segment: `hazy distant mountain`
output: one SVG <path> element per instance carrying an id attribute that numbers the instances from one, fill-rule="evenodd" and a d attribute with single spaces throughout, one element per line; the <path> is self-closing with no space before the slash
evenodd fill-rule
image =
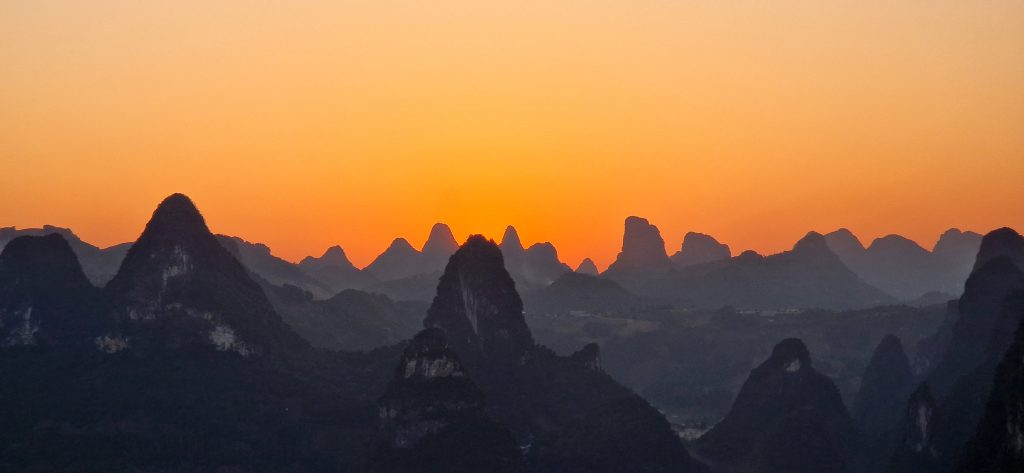
<path id="1" fill-rule="evenodd" d="M 619 283 L 628 289 L 638 289 L 650 281 L 663 276 L 669 272 L 673 265 L 666 253 L 664 242 L 657 227 L 640 217 L 630 216 L 625 221 L 622 248 L 616 259 L 602 275 Z"/>
<path id="2" fill-rule="evenodd" d="M 576 273 L 588 275 L 592 276 L 596 276 L 600 273 L 595 263 L 589 258 L 585 258 L 577 267 L 575 270 Z"/>
<path id="3" fill-rule="evenodd" d="M 506 268 L 521 289 L 527 289 L 543 287 L 548 285 L 563 274 L 572 270 L 569 266 L 559 261 L 556 248 L 549 242 L 532 244 L 529 248 L 524 249 L 516 229 L 509 225 L 505 231 L 503 238 L 499 246 L 503 255 Z"/>
<path id="4" fill-rule="evenodd" d="M 433 226 L 422 251 L 415 249 L 405 238 L 396 238 L 389 247 L 363 270 L 383 283 L 412 278 L 419 278 L 442 270 L 448 259 L 458 246 L 451 231 L 447 225 L 440 223 Z"/>
<path id="5" fill-rule="evenodd" d="M 716 308 L 729 305 L 739 308 L 769 308 L 778 309 L 815 307 L 833 309 L 843 309 L 867 307 L 891 302 L 891 298 L 879 290 L 867 284 L 843 264 L 829 248 L 821 235 L 811 231 L 789 251 L 765 257 L 748 251 L 734 258 L 682 268 L 644 286 L 639 294 L 670 302 L 678 307 Z"/>
<path id="6" fill-rule="evenodd" d="M 299 268 L 318 281 L 330 288 L 331 294 L 335 294 L 345 289 L 356 289 L 363 288 L 378 281 L 369 274 L 356 268 L 349 260 L 343 249 L 339 246 L 332 246 L 325 251 L 321 257 L 308 256 L 298 263 Z"/>
<path id="7" fill-rule="evenodd" d="M 224 235 L 216 235 L 218 241 L 227 249 L 250 271 L 276 285 L 282 285 L 287 284 L 299 287 L 312 292 L 318 297 L 323 298 L 328 297 L 334 293 L 331 287 L 307 273 L 297 265 L 282 259 L 273 255 L 269 247 L 261 243 L 252 243 L 239 237 Z"/>
<path id="8" fill-rule="evenodd" d="M 416 303 L 395 302 L 383 294 L 374 294 L 352 289 L 346 289 L 325 300 L 316 300 L 311 293 L 289 285 L 277 287 L 266 282 L 263 287 L 272 305 L 288 325 L 314 346 L 334 350 L 365 350 L 399 343 L 412 337 L 421 326 L 425 305 Z"/>
<path id="9" fill-rule="evenodd" d="M 597 314 L 601 313 L 618 312 L 641 308 L 643 304 L 641 298 L 629 292 L 612 280 L 579 273 L 565 273 L 550 285 L 532 293 L 525 297 L 526 306 L 529 313 L 567 313 L 579 311 Z"/>
<path id="10" fill-rule="evenodd" d="M 688 232 L 685 236 L 682 244 L 680 250 L 670 257 L 671 260 L 677 268 L 682 268 L 694 265 L 728 259 L 732 256 L 729 246 L 718 242 L 714 237 L 702 233 Z"/>
<path id="11" fill-rule="evenodd" d="M 164 348 L 175 347 L 204 346 L 244 354 L 280 354 L 304 348 L 306 344 L 276 314 L 258 284 L 250 278 L 246 270 L 208 229 L 202 216 L 187 196 L 176 194 L 164 200 L 155 211 L 145 230 L 129 251 L 118 274 L 104 288 L 111 301 L 112 313 L 118 326 L 108 337 L 125 341 L 125 348 L 146 350 L 146 346 L 135 346 L 135 338 L 141 343 L 154 343 Z"/>
<path id="12" fill-rule="evenodd" d="M 848 229 L 840 229 L 826 235 L 829 246 L 846 265 L 866 281 L 902 301 L 915 300 L 928 293 L 940 292 L 950 294 L 958 294 L 970 271 L 981 241 L 981 235 L 973 232 L 962 232 L 957 229 L 951 229 L 943 233 L 933 251 L 928 251 L 916 243 L 899 235 L 889 235 L 875 240 L 866 249 Z"/>
<path id="13" fill-rule="evenodd" d="M 893 335 L 886 335 L 879 344 L 872 355 L 861 381 L 861 386 L 853 403 L 851 411 L 854 421 L 864 432 L 880 437 L 889 433 L 903 416 L 906 400 L 914 388 L 914 376 L 900 339 Z"/>
<path id="14" fill-rule="evenodd" d="M 121 244 L 102 249 L 83 241 L 69 229 L 47 225 L 40 229 L 16 229 L 12 227 L 0 228 L 0 251 L 11 240 L 20 236 L 41 236 L 51 234 L 59 234 L 66 240 L 77 257 L 87 278 L 95 285 L 101 287 L 111 279 L 117 271 L 131 243 Z"/>
<path id="15" fill-rule="evenodd" d="M 444 223 L 435 223 L 431 229 L 427 239 L 421 251 L 423 258 L 423 263 L 430 272 L 442 270 L 447 263 L 449 257 L 458 249 L 459 245 L 454 236 L 450 228 Z"/>
<path id="16" fill-rule="evenodd" d="M 837 389 L 831 380 L 814 369 L 806 346 L 798 339 L 787 339 L 776 345 L 768 359 L 750 373 L 727 416 L 696 443 L 701 456 L 709 460 L 712 466 L 725 471 L 799 473 L 848 472 L 857 461 L 858 434 Z"/>

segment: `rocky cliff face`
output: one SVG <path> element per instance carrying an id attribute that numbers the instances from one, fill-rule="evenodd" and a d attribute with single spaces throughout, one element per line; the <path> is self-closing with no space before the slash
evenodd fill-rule
<path id="1" fill-rule="evenodd" d="M 876 348 L 862 378 L 860 389 L 853 404 L 852 413 L 853 419 L 864 432 L 880 437 L 896 427 L 902 416 L 906 400 L 914 387 L 914 378 L 909 362 L 899 338 L 893 335 L 887 335 Z"/>
<path id="2" fill-rule="evenodd" d="M 714 237 L 702 233 L 688 232 L 684 237 L 683 242 L 679 251 L 672 255 L 671 260 L 677 268 L 681 268 L 711 262 L 724 260 L 731 257 L 731 252 L 729 246 L 718 242 Z"/>
<path id="3" fill-rule="evenodd" d="M 44 236 L 24 236 L 15 238 L 7 244 L 0 255 L 0 346 L 50 345 L 59 344 L 81 345 L 90 343 L 103 324 L 98 315 L 98 292 L 86 278 L 70 246 L 60 234 L 48 234 Z"/>
<path id="4" fill-rule="evenodd" d="M 901 424 L 899 424 L 899 440 L 886 471 L 891 473 L 930 472 L 940 471 L 939 466 L 939 453 L 934 438 L 934 425 L 937 412 L 936 402 L 927 383 L 921 383 L 908 399 Z"/>
<path id="5" fill-rule="evenodd" d="M 143 233 L 129 251 L 119 272 L 105 288 L 117 329 L 104 336 L 133 348 L 144 349 L 144 345 L 172 348 L 195 346 L 235 352 L 245 356 L 260 353 L 281 353 L 307 346 L 276 314 L 258 284 L 250 278 L 244 266 L 211 234 L 198 210 L 185 195 L 175 194 L 164 200 L 157 208 Z"/>
<path id="6" fill-rule="evenodd" d="M 485 358 L 490 364 L 519 365 L 524 363 L 533 346 L 532 336 L 523 316 L 523 306 L 511 277 L 504 267 L 502 254 L 497 245 L 481 236 L 474 235 L 452 256 L 438 284 L 437 293 L 424 321 L 425 328 L 437 327 L 445 332 L 453 349 L 462 356 L 472 365 Z"/>
<path id="7" fill-rule="evenodd" d="M 698 441 L 698 452 L 713 465 L 736 471 L 767 472 L 848 472 L 858 460 L 855 451 L 858 445 L 858 436 L 837 389 L 830 379 L 814 370 L 806 346 L 798 339 L 786 339 L 776 345 L 769 359 L 753 370 L 741 389 L 728 415 Z"/>

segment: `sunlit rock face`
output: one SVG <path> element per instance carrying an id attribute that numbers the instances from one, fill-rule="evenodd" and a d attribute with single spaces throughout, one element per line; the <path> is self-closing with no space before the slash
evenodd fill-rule
<path id="1" fill-rule="evenodd" d="M 770 357 L 752 372 L 739 393 L 728 415 L 698 441 L 697 446 L 700 456 L 708 460 L 712 466 L 758 472 L 843 472 L 859 461 L 857 452 L 858 436 L 837 389 L 831 380 L 815 370 L 806 347 L 800 339 L 786 339 L 776 345 Z"/>
<path id="2" fill-rule="evenodd" d="M 452 256 L 439 282 L 437 292 L 424 323 L 425 327 L 442 329 L 446 334 L 452 349 L 472 365 L 484 359 L 490 365 L 521 365 L 534 345 L 533 338 L 523 316 L 523 305 L 511 277 L 504 267 L 502 254 L 497 245 L 481 236 L 474 235 Z"/>
<path id="3" fill-rule="evenodd" d="M 98 312 L 98 292 L 87 279 L 67 241 L 59 234 L 48 234 L 44 236 L 21 236 L 10 241 L 0 254 L 0 346 L 24 346 L 58 344 L 88 344 L 97 331 L 103 328 Z"/>
<path id="4" fill-rule="evenodd" d="M 417 334 L 405 350 L 391 382 L 379 402 L 381 425 L 388 434 L 393 446 L 401 448 L 411 447 L 423 437 L 439 431 L 451 423 L 483 416 L 483 395 L 469 377 L 457 356 L 449 350 L 443 332 L 438 329 L 427 329 Z"/>
<path id="5" fill-rule="evenodd" d="M 138 241 L 131 247 L 119 272 L 105 288 L 117 328 L 102 335 L 96 345 L 105 351 L 118 351 L 124 347 L 110 340 L 127 340 L 127 348 L 203 346 L 247 356 L 259 353 L 282 353 L 306 347 L 305 343 L 287 327 L 273 310 L 258 284 L 251 279 L 243 266 L 210 232 L 202 216 L 188 197 L 175 193 L 159 205 Z M 143 347 L 132 341 L 136 337 Z"/>

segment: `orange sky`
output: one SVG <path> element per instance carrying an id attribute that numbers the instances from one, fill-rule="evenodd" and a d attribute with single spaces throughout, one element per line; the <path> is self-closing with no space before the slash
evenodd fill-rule
<path id="1" fill-rule="evenodd" d="M 266 243 L 292 261 L 338 243 L 362 266 L 398 235 L 420 245 L 433 221 L 447 221 L 460 239 L 474 231 L 498 238 L 506 224 L 515 224 L 526 243 L 550 239 L 570 265 L 589 255 L 604 267 L 618 251 L 624 216 L 643 215 L 659 226 L 672 253 L 688 230 L 711 233 L 737 250 L 779 251 L 808 231 L 848 226 L 864 239 L 900 232 L 930 247 L 941 230 L 953 226 L 983 231 L 1005 225 L 1024 228 L 1024 1 L 692 1 L 682 0 L 406 1 L 3 1 L 0 11 L 0 226 L 68 225 L 90 242 L 107 245 L 135 238 L 159 199 L 175 191 L 191 195 L 215 230 Z"/>

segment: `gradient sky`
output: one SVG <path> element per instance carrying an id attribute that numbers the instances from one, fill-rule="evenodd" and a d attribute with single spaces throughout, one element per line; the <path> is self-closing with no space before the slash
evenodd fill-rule
<path id="1" fill-rule="evenodd" d="M 269 244 L 278 255 L 294 260 L 340 243 L 358 265 L 366 264 L 397 235 L 421 245 L 432 222 L 447 221 L 460 239 L 472 232 L 499 238 L 505 225 L 514 223 L 526 243 L 550 239 L 570 265 L 589 255 L 604 267 L 618 251 L 625 216 L 643 215 L 660 227 L 671 254 L 689 230 L 711 233 L 734 248 L 770 253 L 787 248 L 806 231 L 849 227 L 864 240 L 899 232 L 930 247 L 942 230 L 954 226 L 982 231 L 1005 225 L 1024 227 L 1024 1 L 650 1 L 640 0 L 448 1 L 0 1 L 0 226 L 65 225 L 99 246 L 135 239 L 160 198 L 181 191 L 194 198 L 214 230 Z"/>

